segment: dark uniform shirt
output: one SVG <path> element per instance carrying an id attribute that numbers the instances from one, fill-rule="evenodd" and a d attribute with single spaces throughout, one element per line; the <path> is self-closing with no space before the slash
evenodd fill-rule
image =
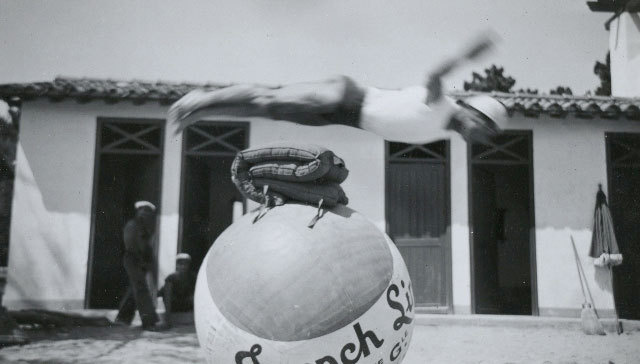
<path id="1" fill-rule="evenodd" d="M 160 294 L 166 300 L 171 300 L 172 311 L 177 312 L 185 312 L 193 310 L 193 297 L 195 289 L 196 279 L 196 275 L 190 271 L 185 274 L 179 274 L 175 272 L 169 275 L 165 280 L 165 287 L 167 284 L 171 284 L 171 297 L 165 297 L 165 288 L 161 289 Z"/>
<path id="2" fill-rule="evenodd" d="M 127 254 L 141 264 L 150 264 L 152 261 L 152 248 L 151 244 L 152 234 L 150 234 L 139 219 L 134 218 L 128 221 L 125 225 L 123 235 L 125 250 Z"/>

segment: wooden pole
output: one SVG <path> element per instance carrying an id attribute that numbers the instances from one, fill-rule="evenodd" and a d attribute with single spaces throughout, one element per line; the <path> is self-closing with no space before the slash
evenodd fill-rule
<path id="1" fill-rule="evenodd" d="M 19 124 L 21 105 L 21 99 L 13 97 L 6 102 L 0 98 L 1 106 L 8 106 L 9 115 L 4 115 L 0 122 L 5 125 L 0 126 L 4 130 L 5 136 L 1 136 L 5 144 L 1 150 L 7 164 L 7 168 L 5 177 L 10 179 L 7 184 L 3 184 L 4 191 L 0 191 L 0 193 L 6 193 L 9 203 L 1 208 L 9 209 L 4 214 L 3 218 L 8 220 L 3 223 L 8 230 L 10 226 L 11 216 L 11 203 L 13 195 L 13 185 L 15 178 L 15 159 L 19 130 Z M 0 245 L 4 245 L 2 253 L 0 256 L 0 347 L 24 344 L 28 342 L 27 338 L 7 311 L 2 305 L 2 301 L 7 280 L 9 243 L 9 230 L 2 232 L 0 239 Z"/>
<path id="2" fill-rule="evenodd" d="M 620 325 L 617 309 L 615 297 L 615 292 L 613 276 L 612 270 L 612 266 L 608 264 L 608 268 L 609 272 L 612 291 L 612 295 L 614 308 L 615 321 L 616 331 L 619 335 L 623 332 L 621 324 Z"/>

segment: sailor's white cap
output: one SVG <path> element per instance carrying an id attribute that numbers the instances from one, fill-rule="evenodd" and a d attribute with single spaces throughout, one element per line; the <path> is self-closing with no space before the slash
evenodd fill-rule
<path id="1" fill-rule="evenodd" d="M 508 116 L 507 110 L 504 104 L 492 97 L 487 95 L 476 95 L 463 100 L 461 101 L 462 106 L 476 110 L 492 121 L 500 128 L 504 128 L 507 124 Z"/>
<path id="2" fill-rule="evenodd" d="M 191 261 L 191 256 L 189 254 L 185 253 L 180 253 L 176 255 L 176 261 L 185 260 Z"/>
<path id="3" fill-rule="evenodd" d="M 154 211 L 156 210 L 156 206 L 152 203 L 148 201 L 138 201 L 134 203 L 135 210 L 143 207 L 147 207 Z"/>
<path id="4" fill-rule="evenodd" d="M 8 124 L 12 124 L 12 117 L 9 112 L 10 109 L 8 104 L 7 103 L 0 99 L 0 123 Z"/>

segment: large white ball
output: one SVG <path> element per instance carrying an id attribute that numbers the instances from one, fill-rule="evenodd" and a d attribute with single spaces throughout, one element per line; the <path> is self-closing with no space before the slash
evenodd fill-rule
<path id="1" fill-rule="evenodd" d="M 297 364 L 367 364 L 400 363 L 407 351 L 413 330 L 414 310 L 410 279 L 402 257 L 391 240 L 368 220 L 354 210 L 341 206 L 326 211 L 313 228 L 306 227 L 317 211 L 314 207 L 296 204 L 287 204 L 272 209 L 254 223 L 257 212 L 245 215 L 222 233 L 212 246 L 200 267 L 195 295 L 195 317 L 198 339 L 209 363 L 264 364 L 286 363 Z"/>

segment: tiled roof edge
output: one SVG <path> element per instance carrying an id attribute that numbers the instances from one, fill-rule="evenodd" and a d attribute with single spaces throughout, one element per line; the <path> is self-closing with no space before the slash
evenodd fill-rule
<path id="1" fill-rule="evenodd" d="M 211 83 L 193 83 L 160 81 L 122 80 L 90 78 L 57 77 L 51 82 L 39 82 L 0 84 L 0 97 L 20 97 L 26 100 L 41 98 L 47 98 L 53 101 L 58 101 L 70 98 L 82 102 L 100 99 L 110 103 L 129 101 L 138 104 L 153 101 L 166 105 L 172 103 L 191 90 L 197 88 L 217 88 L 229 86 L 231 84 Z M 607 119 L 626 118 L 632 120 L 640 120 L 640 97 L 635 98 L 604 96 L 551 95 L 518 93 L 458 91 L 448 93 L 454 99 L 462 99 L 481 94 L 491 95 L 504 104 L 511 114 L 520 113 L 529 117 L 536 117 L 542 113 L 561 118 L 570 115 L 586 118 L 601 117 Z"/>

